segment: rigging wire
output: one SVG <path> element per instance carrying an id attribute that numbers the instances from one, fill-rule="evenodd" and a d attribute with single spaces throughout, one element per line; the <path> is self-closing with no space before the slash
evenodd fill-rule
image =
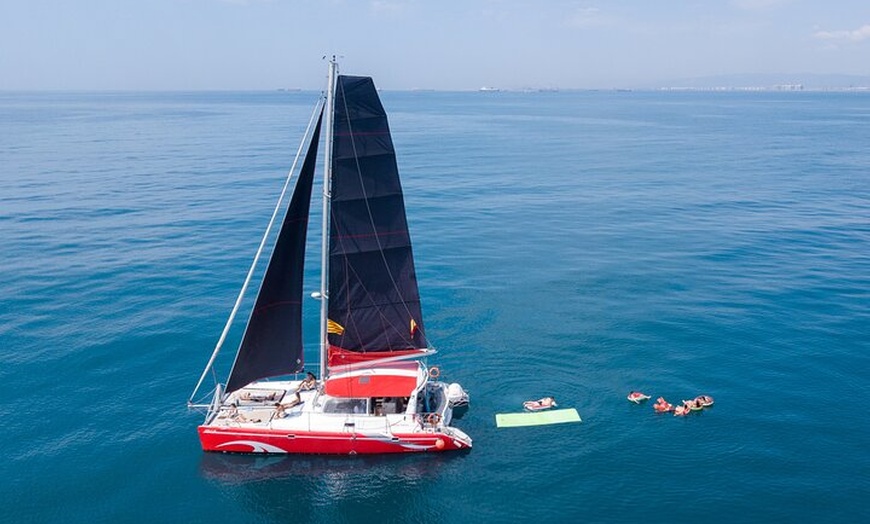
<path id="1" fill-rule="evenodd" d="M 211 371 L 216 383 L 218 382 L 217 376 L 213 366 L 231 327 L 254 273 L 272 228 L 284 201 L 286 193 L 294 174 L 296 167 L 304 149 L 304 145 L 311 135 L 312 126 L 316 116 L 319 112 L 323 102 L 322 94 L 316 103 L 306 130 L 288 174 L 272 215 L 257 250 L 242 287 L 223 330 L 208 362 L 187 403 L 192 404 L 193 400 L 207 375 Z"/>

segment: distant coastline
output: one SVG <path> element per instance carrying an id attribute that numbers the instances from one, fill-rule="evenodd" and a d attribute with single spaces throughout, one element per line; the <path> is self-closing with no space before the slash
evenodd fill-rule
<path id="1" fill-rule="evenodd" d="M 572 88 L 564 87 L 528 88 L 490 87 L 482 88 L 478 91 L 489 93 L 508 92 L 594 91 L 616 91 L 620 92 L 641 91 L 682 91 L 715 92 L 870 92 L 870 76 L 837 74 L 827 75 L 805 73 L 803 74 L 742 74 L 670 79 L 643 84 L 634 84 L 627 82 L 610 86 L 592 87 L 578 87 Z"/>
<path id="2" fill-rule="evenodd" d="M 477 88 L 458 89 L 455 91 L 476 91 L 487 94 L 507 92 L 511 93 L 524 92 L 528 93 L 569 91 L 614 91 L 621 92 L 644 91 L 752 92 L 870 92 L 870 76 L 838 74 L 827 74 L 801 73 L 795 74 L 779 73 L 769 74 L 739 74 L 667 79 L 642 84 L 629 81 L 621 82 L 608 86 L 513 86 L 506 86 L 488 82 L 485 87 Z"/>
<path id="3" fill-rule="evenodd" d="M 846 92 L 863 93 L 870 92 L 870 76 L 837 74 L 836 75 L 805 74 L 747 74 L 668 79 L 644 83 L 627 81 L 615 82 L 609 85 L 563 86 L 542 82 L 536 85 L 533 80 L 525 84 L 499 84 L 491 79 L 482 86 L 445 87 L 418 86 L 410 87 L 380 86 L 379 90 L 390 92 L 476 92 L 485 95 L 496 95 L 506 93 L 544 93 L 597 91 L 606 92 L 640 92 L 663 91 L 688 92 Z M 288 95 L 320 91 L 320 89 L 291 86 L 237 88 L 167 89 L 0 89 L 0 93 L 137 93 L 182 92 L 195 93 L 210 92 L 221 93 L 270 91 Z"/>
<path id="4" fill-rule="evenodd" d="M 788 85 L 758 86 L 723 86 L 701 87 L 689 87 L 691 86 L 680 87 L 674 86 L 657 88 L 658 91 L 684 91 L 707 92 L 814 92 L 870 92 L 870 86 L 830 87 L 807 87 L 800 84 Z"/>

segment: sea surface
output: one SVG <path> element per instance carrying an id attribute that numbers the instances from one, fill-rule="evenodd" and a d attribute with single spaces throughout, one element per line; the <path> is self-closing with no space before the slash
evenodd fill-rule
<path id="1" fill-rule="evenodd" d="M 318 92 L 82 93 L 0 93 L 0 434 L 5 452 L 0 464 L 0 521 L 52 523 L 186 522 L 317 523 L 422 522 L 673 522 L 870 522 L 870 425 L 866 399 L 870 389 L 870 93 L 768 92 L 382 92 L 398 153 L 428 335 L 440 352 L 429 360 L 472 394 L 472 408 L 456 424 L 474 438 L 474 449 L 467 453 L 377 457 L 265 457 L 204 454 L 195 431 L 203 416 L 185 407 L 234 303 L 294 156 Z M 548 395 L 579 411 L 583 423 L 497 430 L 494 414 L 520 411 L 522 402 Z M 676 402 L 704 393 L 715 397 L 714 407 L 681 419 L 625 400 L 631 389 Z M 317 303 L 312 300 L 305 317 L 308 362 L 316 366 Z M 241 313 L 216 367 L 226 374 L 246 315 Z M 317 239 L 312 239 L 307 274 L 315 277 Z"/>

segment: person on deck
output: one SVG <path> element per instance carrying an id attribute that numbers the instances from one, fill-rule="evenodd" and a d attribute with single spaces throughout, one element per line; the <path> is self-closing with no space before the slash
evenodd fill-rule
<path id="1" fill-rule="evenodd" d="M 315 390 L 317 383 L 316 378 L 314 374 L 308 371 L 306 376 L 300 384 L 295 391 L 295 399 L 285 406 L 285 408 L 291 408 L 301 403 L 302 402 L 300 394 L 301 391 Z"/>
<path id="2" fill-rule="evenodd" d="M 307 374 L 296 390 L 296 404 L 301 403 L 300 391 L 305 391 L 312 390 L 316 388 L 316 378 L 314 374 L 308 371 Z"/>

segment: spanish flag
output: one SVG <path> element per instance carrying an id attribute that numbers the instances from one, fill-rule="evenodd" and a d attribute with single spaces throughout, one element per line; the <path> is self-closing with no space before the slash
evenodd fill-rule
<path id="1" fill-rule="evenodd" d="M 416 319 L 411 318 L 410 321 L 410 333 L 411 337 L 414 337 L 418 328 L 418 326 L 415 320 Z"/>
<path id="2" fill-rule="evenodd" d="M 328 318 L 327 327 L 327 332 L 331 334 L 342 335 L 346 329 L 336 322 Z"/>

